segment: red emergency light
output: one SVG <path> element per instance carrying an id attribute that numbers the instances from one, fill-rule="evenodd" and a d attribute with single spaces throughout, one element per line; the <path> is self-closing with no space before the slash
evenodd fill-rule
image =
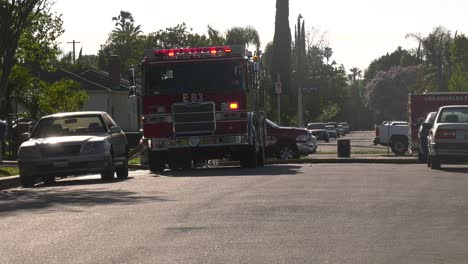
<path id="1" fill-rule="evenodd" d="M 165 49 L 157 50 L 153 53 L 158 56 L 176 57 L 179 55 L 183 55 L 181 56 L 187 55 L 191 55 L 195 56 L 200 55 L 217 55 L 228 54 L 232 52 L 232 51 L 231 47 L 227 46 L 215 46 L 211 47 L 188 48 Z"/>

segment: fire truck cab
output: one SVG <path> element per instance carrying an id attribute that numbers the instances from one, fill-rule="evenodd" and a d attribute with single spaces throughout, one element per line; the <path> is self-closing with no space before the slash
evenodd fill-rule
<path id="1" fill-rule="evenodd" d="M 148 162 L 150 170 L 156 172 L 165 170 L 167 164 L 170 169 L 187 169 L 192 167 L 194 163 L 204 162 L 208 160 L 226 158 L 232 160 L 239 160 L 242 167 L 254 168 L 264 164 L 265 156 L 264 152 L 266 133 L 264 105 L 265 101 L 262 83 L 263 70 L 258 57 L 249 55 L 244 46 L 215 46 L 217 47 L 186 48 L 155 50 L 145 50 L 145 57 L 141 64 L 141 85 L 143 133 L 148 142 Z M 134 70 L 130 69 L 130 79 L 135 80 Z"/>

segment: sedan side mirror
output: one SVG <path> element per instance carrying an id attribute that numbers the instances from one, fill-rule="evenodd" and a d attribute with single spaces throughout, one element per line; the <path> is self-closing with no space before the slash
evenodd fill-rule
<path id="1" fill-rule="evenodd" d="M 118 126 L 113 126 L 112 128 L 111 126 L 110 133 L 112 134 L 119 133 L 121 132 L 121 128 Z"/>

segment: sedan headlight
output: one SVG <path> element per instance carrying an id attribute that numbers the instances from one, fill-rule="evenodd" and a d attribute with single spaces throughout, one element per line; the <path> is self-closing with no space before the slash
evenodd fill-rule
<path id="1" fill-rule="evenodd" d="M 101 142 L 88 142 L 83 145 L 82 144 L 81 153 L 89 154 L 93 154 L 100 153 L 104 151 L 105 151 L 105 142 L 99 141 Z"/>
<path id="2" fill-rule="evenodd" d="M 30 159 L 36 159 L 41 157 L 41 154 L 39 150 L 36 146 L 31 146 L 29 147 L 21 147 L 18 152 L 18 158 L 19 160 Z"/>

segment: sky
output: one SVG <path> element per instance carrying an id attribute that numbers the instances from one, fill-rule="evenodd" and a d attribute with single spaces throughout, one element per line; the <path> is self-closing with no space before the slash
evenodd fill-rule
<path id="1" fill-rule="evenodd" d="M 372 0 L 329 0 L 325 1 L 307 0 L 289 0 L 289 19 L 293 40 L 294 38 L 294 26 L 300 13 L 306 22 L 306 31 L 313 32 L 318 30 L 325 34 L 327 40 L 334 53 L 332 59 L 349 69 L 355 67 L 366 69 L 371 61 L 394 50 L 399 46 L 408 49 L 416 48 L 417 43 L 413 40 L 404 38 L 407 33 L 420 33 L 427 36 L 436 26 L 443 26 L 449 30 L 468 34 L 468 25 L 466 21 L 468 6 L 468 0 L 394 0 L 390 1 Z M 109 34 L 115 26 L 111 18 L 117 16 L 121 10 L 130 11 L 134 17 L 136 25 L 141 25 L 144 34 L 175 26 L 183 22 L 196 33 L 206 34 L 208 24 L 222 32 L 233 26 L 253 26 L 260 34 L 262 46 L 273 40 L 276 8 L 276 0 L 234 0 L 230 1 L 210 0 L 173 0 L 169 1 L 153 0 L 56 0 L 52 11 L 62 15 L 65 32 L 59 40 L 63 52 L 72 51 L 72 44 L 66 43 L 74 40 L 81 42 L 76 46 L 77 54 L 81 47 L 84 54 L 97 54 L 101 44 L 105 43 Z"/>

